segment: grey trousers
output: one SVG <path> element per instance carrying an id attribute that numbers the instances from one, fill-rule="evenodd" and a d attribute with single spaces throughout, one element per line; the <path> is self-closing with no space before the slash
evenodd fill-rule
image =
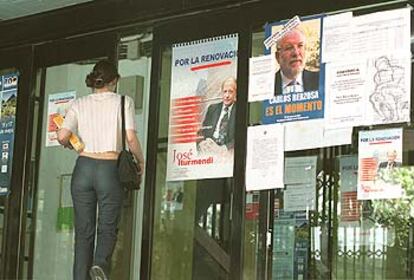
<path id="1" fill-rule="evenodd" d="M 77 160 L 72 177 L 71 186 L 71 192 L 74 206 L 75 218 L 75 254 L 73 272 L 73 280 L 89 280 L 89 270 L 92 265 L 99 265 L 108 275 L 110 267 L 110 260 L 116 243 L 118 227 L 118 223 L 120 218 L 124 194 L 119 182 L 119 175 L 116 163 L 116 160 L 98 160 L 80 156 Z M 96 248 L 95 245 L 95 233 L 96 235 Z M 98 218 L 97 215 L 97 207 L 98 209 Z"/>

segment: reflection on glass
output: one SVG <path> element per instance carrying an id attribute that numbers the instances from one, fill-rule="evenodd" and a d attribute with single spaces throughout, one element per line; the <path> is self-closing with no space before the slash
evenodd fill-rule
<path id="1" fill-rule="evenodd" d="M 43 120 L 41 127 L 41 146 L 37 184 L 36 231 L 34 245 L 33 279 L 56 279 L 57 274 L 63 279 L 70 279 L 72 275 L 73 253 L 73 242 L 74 238 L 72 208 L 67 202 L 66 197 L 69 179 L 77 156 L 75 152 L 56 146 L 46 146 L 48 134 L 49 96 L 70 91 L 76 92 L 76 98 L 90 93 L 84 84 L 84 78 L 93 66 L 94 61 L 85 61 L 81 63 L 73 63 L 55 66 L 47 68 L 45 90 Z"/>
<path id="2" fill-rule="evenodd" d="M 148 127 L 148 114 L 150 83 L 151 63 L 152 33 L 147 30 L 141 33 L 121 38 L 119 45 L 118 61 L 118 70 L 121 77 L 118 83 L 117 92 L 123 95 L 127 95 L 133 99 L 135 104 L 135 112 L 136 132 L 144 153 L 146 152 Z M 142 224 L 143 198 L 145 183 L 143 180 L 140 192 L 133 192 L 129 194 L 125 201 L 120 223 L 118 235 L 118 241 L 112 259 L 112 264 L 111 279 L 135 279 L 140 272 Z M 145 154 L 143 158 L 147 158 Z"/>
<path id="3" fill-rule="evenodd" d="M 387 172 L 387 180 L 395 184 L 401 185 L 403 189 L 403 197 L 396 199 L 377 199 L 361 201 L 356 200 L 356 185 L 357 181 L 352 174 L 358 168 L 355 160 L 356 156 L 340 157 L 341 162 L 348 161 L 345 165 L 341 164 L 341 185 L 339 189 L 340 199 L 338 203 L 338 217 L 339 223 L 335 234 L 337 239 L 335 260 L 334 264 L 336 277 L 347 279 L 405 279 L 409 278 L 407 263 L 407 253 L 410 248 L 410 239 L 412 235 L 412 227 L 414 208 L 412 202 L 414 198 L 414 167 L 393 168 L 392 172 Z"/>

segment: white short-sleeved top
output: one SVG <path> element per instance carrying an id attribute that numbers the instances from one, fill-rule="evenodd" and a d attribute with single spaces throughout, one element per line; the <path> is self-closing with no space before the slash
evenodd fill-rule
<path id="1" fill-rule="evenodd" d="M 78 135 L 85 145 L 84 152 L 101 152 L 116 151 L 118 152 L 122 150 L 121 117 L 121 95 L 111 92 L 106 92 L 102 93 L 94 93 L 75 100 L 67 112 L 62 127 Z M 135 108 L 133 100 L 129 97 L 125 96 L 125 129 L 135 130 Z"/>

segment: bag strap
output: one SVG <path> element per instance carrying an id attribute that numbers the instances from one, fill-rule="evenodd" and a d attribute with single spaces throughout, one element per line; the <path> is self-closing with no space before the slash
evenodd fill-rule
<path id="1" fill-rule="evenodd" d="M 126 132 L 125 129 L 125 97 L 123 94 L 121 97 L 121 110 L 122 128 L 122 149 L 125 150 L 126 150 L 125 145 Z"/>

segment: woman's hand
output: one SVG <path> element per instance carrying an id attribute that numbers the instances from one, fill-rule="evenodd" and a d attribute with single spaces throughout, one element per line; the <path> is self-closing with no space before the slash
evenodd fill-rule
<path id="1" fill-rule="evenodd" d="M 71 143 L 68 141 L 66 145 L 62 145 L 65 147 L 63 148 L 69 148 L 67 149 L 73 150 L 74 149 Z"/>
<path id="2" fill-rule="evenodd" d="M 144 171 L 145 166 L 144 162 L 138 162 L 138 168 L 139 166 L 138 170 L 138 174 L 141 175 L 145 172 Z"/>
<path id="3" fill-rule="evenodd" d="M 65 128 L 62 128 L 57 130 L 57 139 L 60 144 L 66 148 L 73 149 L 73 147 L 70 143 L 69 140 L 72 133 L 71 131 Z"/>

